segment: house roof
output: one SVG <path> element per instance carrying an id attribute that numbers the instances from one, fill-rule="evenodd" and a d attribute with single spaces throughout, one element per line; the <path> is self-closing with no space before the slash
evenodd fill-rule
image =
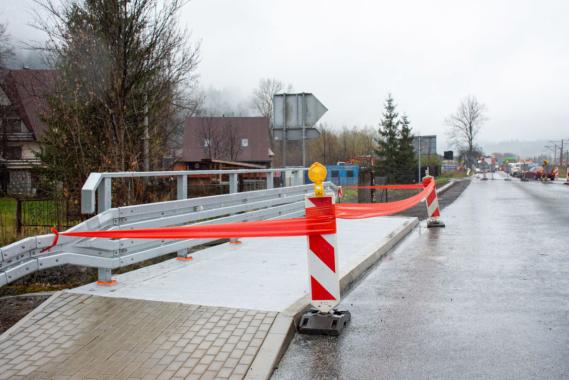
<path id="1" fill-rule="evenodd" d="M 191 117 L 186 120 L 184 132 L 182 160 L 188 162 L 195 162 L 207 159 L 225 160 L 247 162 L 271 162 L 269 140 L 269 119 L 264 117 Z M 209 157 L 209 151 L 203 146 L 208 134 L 217 136 L 222 144 L 228 145 L 227 140 L 229 128 L 233 128 L 231 133 L 240 144 L 242 139 L 247 139 L 248 143 L 246 147 L 239 146 L 237 157 L 229 157 L 221 152 L 215 157 Z"/>
<path id="2" fill-rule="evenodd" d="M 42 115 L 47 109 L 48 105 L 46 96 L 54 91 L 56 70 L 36 70 L 22 69 L 20 70 L 9 70 L 3 78 L 1 85 L 20 117 L 31 132 L 35 135 L 36 139 L 40 137 L 47 128 L 47 126 L 42 119 Z"/>

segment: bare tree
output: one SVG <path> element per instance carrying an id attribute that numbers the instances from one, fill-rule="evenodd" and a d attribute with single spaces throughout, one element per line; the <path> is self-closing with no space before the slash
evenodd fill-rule
<path id="1" fill-rule="evenodd" d="M 217 123 L 215 117 L 205 117 L 201 125 L 199 133 L 200 143 L 205 154 L 211 160 L 225 160 L 236 161 L 242 149 L 241 144 L 241 138 L 238 127 L 228 122 L 224 124 Z"/>
<path id="2" fill-rule="evenodd" d="M 200 127 L 199 135 L 200 139 L 200 144 L 202 147 L 204 152 L 210 160 L 219 159 L 221 158 L 223 147 L 223 135 L 220 130 L 218 126 L 216 125 L 213 117 L 205 117 Z"/>
<path id="3" fill-rule="evenodd" d="M 252 100 L 254 107 L 259 114 L 272 120 L 273 106 L 273 96 L 278 93 L 282 92 L 286 89 L 284 83 L 276 79 L 265 78 L 260 80 L 258 87 L 254 91 Z M 291 89 L 290 84 L 287 89 Z"/>
<path id="4" fill-rule="evenodd" d="M 6 67 L 8 61 L 14 54 L 13 48 L 10 42 L 10 37 L 8 33 L 7 34 L 7 29 L 5 24 L 0 24 L 0 68 Z"/>
<path id="5" fill-rule="evenodd" d="M 467 95 L 461 102 L 455 113 L 449 116 L 445 122 L 450 128 L 448 134 L 450 143 L 461 152 L 464 152 L 467 167 L 472 168 L 474 162 L 476 158 L 476 138 L 482 126 L 487 119 L 485 105 L 479 102 L 475 96 Z"/>
<path id="6" fill-rule="evenodd" d="M 241 152 L 241 139 L 237 132 L 239 131 L 238 127 L 228 122 L 224 127 L 222 133 L 224 137 L 223 141 L 224 147 L 224 156 L 228 158 L 231 161 L 237 161 L 239 153 Z"/>
<path id="7" fill-rule="evenodd" d="M 375 145 L 375 140 L 377 133 L 375 129 L 368 127 L 361 128 L 355 127 L 349 129 L 345 127 L 339 131 L 334 131 L 328 124 L 319 124 L 317 127 L 320 133 L 319 137 L 309 141 L 309 161 L 317 161 L 328 164 L 333 164 L 339 161 L 346 161 L 359 156 L 367 156 L 374 153 Z"/>

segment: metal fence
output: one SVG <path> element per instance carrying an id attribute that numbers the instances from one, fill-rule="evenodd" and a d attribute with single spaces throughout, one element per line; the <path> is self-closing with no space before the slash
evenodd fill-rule
<path id="1" fill-rule="evenodd" d="M 55 227 L 59 230 L 70 228 L 87 218 L 81 214 L 79 204 L 74 203 L 72 200 L 63 198 L 55 199 L 44 199 L 30 198 L 28 199 L 16 198 L 16 209 L 15 216 L 16 220 L 15 227 L 17 235 L 23 235 L 40 234 L 49 232 L 51 227 Z"/>

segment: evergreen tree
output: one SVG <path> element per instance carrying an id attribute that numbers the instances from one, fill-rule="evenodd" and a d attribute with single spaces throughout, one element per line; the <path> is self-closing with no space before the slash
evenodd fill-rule
<path id="1" fill-rule="evenodd" d="M 376 167 L 376 171 L 377 175 L 386 177 L 387 183 L 392 183 L 396 180 L 398 169 L 399 145 L 399 125 L 398 114 L 391 94 L 389 94 L 384 106 L 384 110 L 379 130 L 379 136 L 377 140 L 378 147 L 376 153 L 379 158 Z"/>
<path id="2" fill-rule="evenodd" d="M 415 177 L 416 163 L 416 159 L 413 144 L 413 138 L 412 129 L 407 115 L 403 114 L 400 122 L 401 126 L 397 164 L 398 168 L 396 181 L 400 183 L 410 183 L 414 181 Z"/>

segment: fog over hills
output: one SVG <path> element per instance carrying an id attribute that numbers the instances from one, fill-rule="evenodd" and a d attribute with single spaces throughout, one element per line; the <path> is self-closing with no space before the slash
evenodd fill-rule
<path id="1" fill-rule="evenodd" d="M 480 144 L 483 148 L 484 152 L 488 154 L 496 152 L 504 153 L 507 152 L 516 154 L 524 158 L 537 156 L 541 154 L 545 154 L 548 155 L 553 153 L 544 146 L 548 145 L 552 146 L 554 144 L 548 140 L 509 140 L 511 141 L 489 142 L 481 142 Z M 569 149 L 569 145 L 564 145 L 564 151 Z M 560 141 L 556 142 L 559 146 Z"/>

